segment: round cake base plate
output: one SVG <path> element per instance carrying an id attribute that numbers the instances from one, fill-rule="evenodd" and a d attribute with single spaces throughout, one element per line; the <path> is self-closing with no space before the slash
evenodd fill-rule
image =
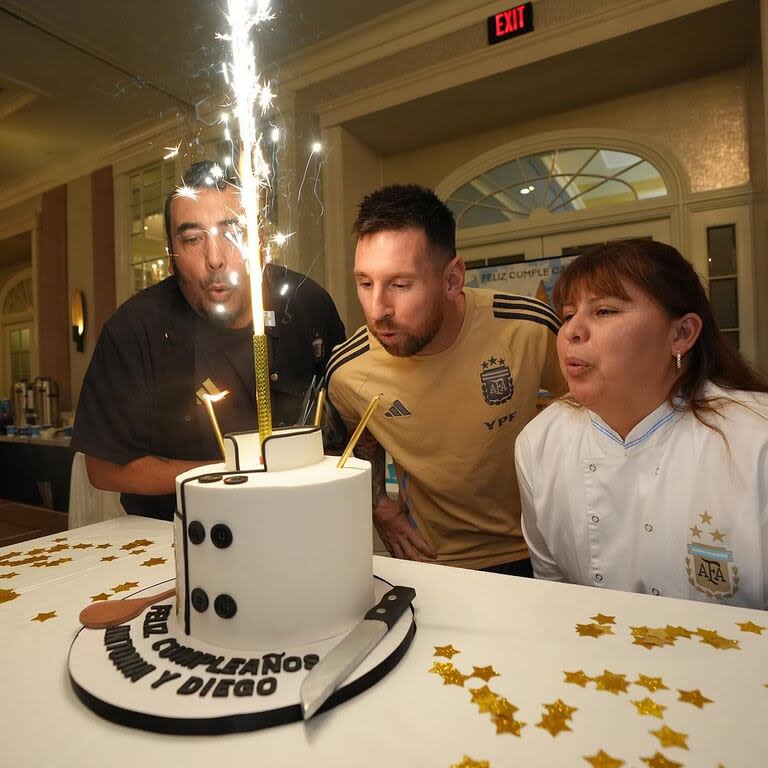
<path id="1" fill-rule="evenodd" d="M 175 597 L 158 602 L 134 620 L 108 630 L 81 629 L 73 640 L 68 657 L 69 677 L 79 699 L 99 716 L 123 725 L 161 733 L 206 735 L 255 730 L 302 720 L 299 688 L 309 669 L 347 635 L 343 634 L 316 643 L 294 648 L 278 648 L 268 652 L 224 649 L 186 636 L 176 620 Z M 396 666 L 412 642 L 416 629 L 412 608 L 402 617 L 326 702 L 320 712 L 326 711 L 370 688 Z M 376 602 L 392 587 L 385 581 L 374 576 Z M 170 579 L 136 594 L 160 592 L 173 585 Z"/>

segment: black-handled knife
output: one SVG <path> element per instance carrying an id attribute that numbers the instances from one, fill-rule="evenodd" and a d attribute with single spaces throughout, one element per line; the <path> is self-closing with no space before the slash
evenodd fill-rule
<path id="1" fill-rule="evenodd" d="M 415 597 L 415 590 L 410 587 L 397 586 L 387 592 L 377 604 L 365 614 L 364 618 L 350 633 L 311 669 L 303 681 L 300 691 L 303 717 L 306 720 L 312 717 L 339 685 L 359 664 L 370 652 L 410 605 Z"/>

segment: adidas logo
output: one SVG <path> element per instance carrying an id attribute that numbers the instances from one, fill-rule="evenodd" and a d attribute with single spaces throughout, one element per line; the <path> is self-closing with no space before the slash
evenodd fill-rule
<path id="1" fill-rule="evenodd" d="M 385 413 L 385 417 L 393 418 L 413 415 L 411 413 L 404 405 L 400 400 L 395 400 L 393 404 L 389 410 Z"/>

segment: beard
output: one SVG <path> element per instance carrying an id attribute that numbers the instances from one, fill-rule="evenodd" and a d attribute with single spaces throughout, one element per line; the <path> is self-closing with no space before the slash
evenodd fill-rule
<path id="1" fill-rule="evenodd" d="M 382 346 L 390 355 L 400 357 L 409 357 L 417 354 L 435 338 L 443 323 L 443 313 L 439 310 L 433 310 L 424 320 L 422 324 L 412 333 L 388 319 L 372 325 L 368 324 L 369 329 Z M 398 335 L 397 339 L 390 339 L 381 336 L 381 332 L 396 332 Z"/>

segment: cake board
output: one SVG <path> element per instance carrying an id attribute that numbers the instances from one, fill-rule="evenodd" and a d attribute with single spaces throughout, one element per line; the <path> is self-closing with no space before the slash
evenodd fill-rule
<path id="1" fill-rule="evenodd" d="M 345 637 L 345 633 L 301 647 L 251 651 L 227 649 L 186 636 L 176 617 L 174 597 L 159 602 L 131 621 L 108 630 L 81 629 L 72 642 L 68 658 L 69 677 L 76 694 L 87 707 L 104 718 L 123 725 L 161 733 L 195 735 L 208 735 L 256 730 L 302 720 L 300 686 L 309 669 Z M 320 709 L 321 713 L 358 695 L 386 676 L 405 654 L 416 632 L 413 608 L 409 609 Z M 130 596 L 159 593 L 174 584 L 171 578 Z M 374 576 L 375 601 L 379 601 L 392 585 Z"/>

